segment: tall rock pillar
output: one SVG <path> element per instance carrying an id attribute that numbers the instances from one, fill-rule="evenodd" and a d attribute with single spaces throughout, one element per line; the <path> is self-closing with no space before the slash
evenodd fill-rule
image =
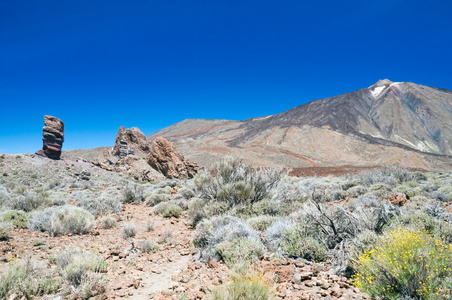
<path id="1" fill-rule="evenodd" d="M 45 126 L 43 128 L 43 145 L 42 149 L 37 151 L 36 154 L 53 159 L 60 159 L 61 153 L 62 145 L 64 141 L 64 123 L 59 119 L 53 116 L 45 115 L 44 118 L 44 122 Z"/>

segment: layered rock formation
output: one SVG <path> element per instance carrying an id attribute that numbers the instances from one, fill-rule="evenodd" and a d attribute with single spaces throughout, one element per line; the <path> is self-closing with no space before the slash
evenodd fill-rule
<path id="1" fill-rule="evenodd" d="M 191 178 L 197 173 L 199 169 L 198 165 L 186 159 L 176 151 L 175 145 L 164 138 L 158 136 L 153 142 L 151 152 L 147 159 L 148 163 L 156 170 L 162 173 L 165 177 L 170 178 L 178 178 L 182 179 Z"/>
<path id="2" fill-rule="evenodd" d="M 59 119 L 53 116 L 45 115 L 44 118 L 44 122 L 45 126 L 43 128 L 43 145 L 42 149 L 37 151 L 36 154 L 47 157 L 53 159 L 60 159 L 61 153 L 62 145 L 64 141 L 64 123 Z"/>

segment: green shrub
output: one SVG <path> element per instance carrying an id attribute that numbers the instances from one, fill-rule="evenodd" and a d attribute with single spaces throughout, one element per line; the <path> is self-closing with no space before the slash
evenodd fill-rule
<path id="1" fill-rule="evenodd" d="M 154 207 L 154 213 L 159 214 L 163 217 L 167 218 L 174 217 L 178 218 L 182 212 L 182 208 L 179 206 L 175 204 L 166 202 L 163 202 Z"/>
<path id="2" fill-rule="evenodd" d="M 11 231 L 12 231 L 13 226 L 11 222 L 0 222 L 0 241 L 5 241 L 9 240 Z"/>
<path id="3" fill-rule="evenodd" d="M 227 265 L 231 267 L 235 265 L 244 264 L 248 265 L 260 255 L 263 251 L 263 246 L 261 242 L 250 238 L 240 238 L 224 241 L 217 245 L 215 252 L 220 255 L 222 259 Z"/>
<path id="4" fill-rule="evenodd" d="M 350 250 L 348 254 L 348 266 L 353 270 L 358 270 L 359 266 L 359 259 L 365 251 L 370 251 L 375 244 L 379 240 L 379 236 L 374 231 L 366 230 L 356 236 L 353 240 L 351 244 Z"/>
<path id="5" fill-rule="evenodd" d="M 190 199 L 194 197 L 195 197 L 195 193 L 190 189 L 184 187 L 178 190 L 179 195 L 180 194 L 186 199 Z"/>
<path id="6" fill-rule="evenodd" d="M 317 234 L 317 230 L 314 228 L 305 224 L 300 224 L 289 229 L 283 234 L 281 240 L 279 241 L 279 245 L 283 251 L 292 257 L 302 258 L 315 261 L 325 261 L 327 258 L 327 249 L 325 245 L 321 243 L 316 239 L 312 236 Z"/>
<path id="7" fill-rule="evenodd" d="M 271 282 L 258 275 L 251 276 L 247 276 L 242 274 L 231 274 L 231 281 L 225 285 L 221 287 L 214 289 L 212 297 L 213 297 L 213 300 L 266 300 L 273 299 L 274 296 L 271 290 Z"/>
<path id="8" fill-rule="evenodd" d="M 417 213 L 419 214 L 408 214 L 392 219 L 384 230 L 386 232 L 390 232 L 398 228 L 405 228 L 415 230 L 424 230 L 435 236 L 440 238 L 449 244 L 452 243 L 452 226 L 448 223 L 425 214 Z"/>
<path id="9" fill-rule="evenodd" d="M 28 217 L 26 213 L 24 211 L 16 210 L 9 210 L 0 213 L 0 221 L 9 222 L 11 222 L 14 228 L 19 229 L 23 229 L 27 228 Z"/>
<path id="10" fill-rule="evenodd" d="M 214 200 L 226 202 L 231 206 L 238 204 L 258 202 L 268 196 L 273 188 L 278 184 L 282 177 L 282 172 L 274 169 L 255 169 L 247 164 L 241 159 L 233 157 L 226 157 L 223 161 L 214 165 L 214 176 L 207 172 L 200 172 L 195 176 L 194 181 L 197 190 L 201 193 L 201 197 L 208 200 Z"/>
<path id="11" fill-rule="evenodd" d="M 11 262 L 0 276 L 0 299 L 7 299 L 11 294 L 15 293 L 19 297 L 24 297 L 27 299 L 32 299 L 32 296 L 39 296 L 47 294 L 51 294 L 57 292 L 61 284 L 61 280 L 55 277 L 51 272 L 47 272 L 39 269 L 36 263 L 28 256 L 18 261 Z"/>
<path id="12" fill-rule="evenodd" d="M 452 295 L 451 284 L 452 269 L 449 264 L 452 257 L 452 246 L 443 242 L 440 238 L 435 237 L 424 230 L 414 230 L 398 228 L 382 237 L 372 250 L 366 251 L 359 257 L 358 272 L 353 277 L 353 281 L 356 286 L 376 298 L 397 299 L 402 296 L 417 299 L 445 299 Z"/>
<path id="13" fill-rule="evenodd" d="M 97 273 L 106 273 L 108 265 L 101 257 L 96 254 L 92 252 L 85 251 L 81 251 L 76 248 L 71 248 L 64 250 L 55 252 L 51 258 L 52 262 L 56 263 L 65 279 L 71 284 L 77 286 L 83 283 L 84 278 L 89 275 L 90 272 Z"/>
<path id="14" fill-rule="evenodd" d="M 279 218 L 272 216 L 262 215 L 260 216 L 254 217 L 247 220 L 248 224 L 250 224 L 253 229 L 264 232 L 272 223 L 278 219 Z"/>
<path id="15" fill-rule="evenodd" d="M 148 206 L 154 206 L 162 202 L 166 202 L 170 200 L 171 198 L 171 196 L 167 194 L 162 194 L 156 193 L 158 194 L 151 194 L 146 197 L 145 204 Z"/>

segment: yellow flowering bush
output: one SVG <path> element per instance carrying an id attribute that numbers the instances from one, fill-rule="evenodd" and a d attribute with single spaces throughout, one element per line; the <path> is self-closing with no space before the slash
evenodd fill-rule
<path id="1" fill-rule="evenodd" d="M 398 228 L 383 236 L 374 248 L 363 253 L 359 258 L 358 271 L 353 277 L 354 284 L 374 297 L 381 297 L 385 299 L 396 299 L 401 296 L 408 296 L 423 299 L 451 299 L 452 277 L 451 261 L 452 257 L 452 245 L 444 243 L 442 239 L 431 235 L 426 230 L 413 230 Z"/>

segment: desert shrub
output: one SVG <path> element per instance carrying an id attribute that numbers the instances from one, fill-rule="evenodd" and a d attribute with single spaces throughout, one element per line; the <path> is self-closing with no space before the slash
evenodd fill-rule
<path id="1" fill-rule="evenodd" d="M 445 202 L 449 202 L 451 200 L 448 194 L 443 191 L 439 190 L 438 190 L 436 191 L 435 191 L 430 194 L 430 198 L 440 201 Z"/>
<path id="2" fill-rule="evenodd" d="M 398 228 L 382 237 L 372 250 L 364 252 L 359 258 L 358 271 L 353 277 L 353 281 L 356 286 L 368 293 L 373 297 L 379 297 L 387 299 L 396 299 L 400 296 L 411 297 L 417 299 L 444 299 L 451 296 L 450 281 L 452 270 L 449 263 L 452 258 L 452 249 L 450 245 L 422 230 L 413 230 Z"/>
<path id="3" fill-rule="evenodd" d="M 8 191 L 5 187 L 1 186 L 0 187 L 0 207 L 5 206 L 9 206 L 10 200 L 10 196 Z"/>
<path id="4" fill-rule="evenodd" d="M 92 198 L 85 198 L 77 201 L 76 205 L 88 211 L 95 216 L 110 214 L 120 214 L 122 209 L 122 205 L 118 198 L 113 197 L 103 198 Z"/>
<path id="5" fill-rule="evenodd" d="M 419 171 L 416 171 L 411 174 L 412 176 L 412 180 L 416 182 L 420 182 L 428 180 L 428 176 L 423 173 Z"/>
<path id="6" fill-rule="evenodd" d="M 294 212 L 293 211 L 303 207 L 304 200 L 300 201 L 284 202 L 275 201 L 269 198 L 250 204 L 240 204 L 235 206 L 229 210 L 229 214 L 233 214 L 239 217 L 246 218 L 254 217 L 263 215 L 276 216 L 287 216 Z"/>
<path id="7" fill-rule="evenodd" d="M 12 223 L 10 222 L 0 222 L 0 241 L 5 241 L 9 240 L 11 231 L 12 231 L 13 227 Z"/>
<path id="8" fill-rule="evenodd" d="M 145 199 L 143 187 L 137 184 L 128 184 L 124 189 L 122 193 L 122 202 L 127 203 L 134 203 L 138 204 L 144 201 Z"/>
<path id="9" fill-rule="evenodd" d="M 382 183 L 392 187 L 396 184 L 403 182 L 409 181 L 413 181 L 417 175 L 413 175 L 410 171 L 399 167 L 387 167 L 383 168 L 375 169 L 368 171 L 360 172 L 362 173 L 356 175 L 362 183 L 368 186 L 375 184 Z"/>
<path id="10" fill-rule="evenodd" d="M 241 203 L 251 203 L 259 201 L 268 196 L 273 187 L 275 187 L 282 178 L 282 171 L 271 169 L 262 169 L 258 170 L 253 168 L 247 164 L 241 159 L 233 157 L 227 157 L 225 160 L 214 165 L 214 176 L 206 172 L 200 172 L 195 176 L 194 181 L 196 188 L 200 193 L 202 198 L 210 200 L 215 200 L 227 202 L 231 206 Z"/>
<path id="11" fill-rule="evenodd" d="M 122 237 L 125 239 L 132 238 L 136 235 L 136 227 L 134 223 L 128 222 L 129 223 L 124 223 L 124 224 L 121 230 Z"/>
<path id="12" fill-rule="evenodd" d="M 139 246 L 144 253 L 154 253 L 158 251 L 159 251 L 160 247 L 156 242 L 147 240 L 145 241 L 141 241 L 139 244 Z"/>
<path id="13" fill-rule="evenodd" d="M 23 259 L 12 262 L 8 265 L 0 276 L 0 299 L 7 299 L 10 295 L 14 293 L 19 297 L 23 297 L 30 300 L 33 296 L 39 296 L 47 294 L 51 294 L 57 292 L 62 282 L 51 273 L 53 272 L 47 272 L 38 264 L 28 256 Z"/>
<path id="14" fill-rule="evenodd" d="M 0 221 L 7 222 L 11 222 L 14 228 L 24 229 L 27 228 L 28 217 L 26 213 L 22 211 L 18 210 L 9 210 L 0 213 Z"/>
<path id="15" fill-rule="evenodd" d="M 56 263 L 65 279 L 71 284 L 78 286 L 83 283 L 84 278 L 91 272 L 98 273 L 106 273 L 108 265 L 101 257 L 94 253 L 86 251 L 81 251 L 76 248 L 71 248 L 65 250 L 59 251 L 53 254 L 52 261 Z"/>
<path id="16" fill-rule="evenodd" d="M 362 195 L 355 199 L 350 200 L 347 205 L 349 210 L 350 209 L 353 213 L 353 211 L 361 209 L 364 207 L 369 207 L 375 208 L 379 206 L 379 198 L 374 195 Z"/>
<path id="17" fill-rule="evenodd" d="M 384 229 L 385 232 L 389 232 L 394 230 L 398 228 L 402 228 L 414 230 L 423 230 L 438 238 L 440 238 L 450 245 L 452 242 L 452 226 L 448 223 L 430 216 L 420 213 L 415 214 L 408 214 L 392 219 Z"/>
<path id="18" fill-rule="evenodd" d="M 314 227 L 310 225 L 306 224 L 296 224 L 298 225 L 291 228 L 284 232 L 278 244 L 282 251 L 286 254 L 291 257 L 302 258 L 315 261 L 325 261 L 327 257 L 326 255 L 327 251 L 327 247 L 312 236 L 318 235 L 318 230 Z"/>
<path id="19" fill-rule="evenodd" d="M 273 202 L 282 203 L 291 203 L 295 201 L 299 202 L 303 202 L 307 199 L 308 195 L 305 190 L 298 181 L 296 181 L 288 176 L 284 176 L 277 184 L 274 189 L 275 194 L 272 197 Z"/>
<path id="20" fill-rule="evenodd" d="M 247 220 L 248 224 L 250 224 L 253 229 L 260 231 L 265 231 L 272 223 L 278 219 L 279 218 L 272 216 L 263 215 L 255 217 L 254 217 Z"/>
<path id="21" fill-rule="evenodd" d="M 163 217 L 167 218 L 174 217 L 178 218 L 182 212 L 182 208 L 179 206 L 175 204 L 167 202 L 163 202 L 158 204 L 158 205 L 154 207 L 154 213 L 159 214 Z"/>
<path id="22" fill-rule="evenodd" d="M 257 259 L 260 254 L 262 254 L 264 248 L 261 242 L 254 239 L 248 238 L 240 238 L 221 242 L 215 249 L 215 251 L 227 265 L 231 267 L 235 265 L 244 264 L 249 265 L 253 260 Z"/>
<path id="23" fill-rule="evenodd" d="M 362 255 L 364 253 L 371 250 L 379 239 L 380 237 L 374 231 L 366 230 L 359 234 L 352 240 L 349 252 L 348 253 L 348 266 L 353 270 L 357 271 L 359 266 L 359 259 Z"/>
<path id="24" fill-rule="evenodd" d="M 174 240 L 173 239 L 173 232 L 170 230 L 166 230 L 162 236 L 161 237 L 159 241 L 159 243 L 165 244 L 169 244 L 169 245 L 173 244 Z"/>
<path id="25" fill-rule="evenodd" d="M 270 225 L 267 229 L 264 234 L 265 239 L 272 249 L 275 250 L 278 248 L 278 244 L 280 240 L 286 231 L 294 226 L 295 224 L 293 220 L 288 218 L 279 218 Z"/>
<path id="26" fill-rule="evenodd" d="M 28 223 L 28 228 L 35 231 L 48 231 L 53 236 L 70 233 L 77 234 L 84 234 L 89 232 L 94 225 L 94 216 L 89 212 L 81 208 L 72 206 L 64 206 L 62 207 L 49 207 L 39 211 L 34 212 L 31 216 Z"/>
<path id="27" fill-rule="evenodd" d="M 146 231 L 149 232 L 154 230 L 155 228 L 155 221 L 152 219 L 148 219 L 146 223 Z"/>
<path id="28" fill-rule="evenodd" d="M 195 195 L 194 191 L 188 188 L 184 187 L 178 190 L 179 195 L 180 194 L 186 199 L 190 199 L 194 197 L 195 197 Z"/>
<path id="29" fill-rule="evenodd" d="M 194 233 L 193 241 L 194 245 L 201 248 L 197 255 L 199 260 L 206 261 L 218 256 L 215 252 L 217 245 L 224 241 L 228 241 L 241 238 L 249 238 L 259 242 L 259 236 L 257 232 L 251 228 L 251 226 L 243 220 L 236 217 L 228 216 L 217 216 L 210 219 L 206 219 L 198 224 Z"/>
<path id="30" fill-rule="evenodd" d="M 105 216 L 100 219 L 100 227 L 103 229 L 109 229 L 114 227 L 117 226 L 117 223 L 115 218 L 109 216 Z"/>
<path id="31" fill-rule="evenodd" d="M 262 276 L 256 274 L 249 276 L 242 274 L 231 274 L 231 281 L 227 284 L 213 290 L 212 296 L 213 300 L 268 300 L 274 298 L 271 288 L 271 282 L 267 280 Z"/>
<path id="32" fill-rule="evenodd" d="M 85 234 L 91 231 L 94 225 L 94 216 L 89 212 L 81 208 L 76 207 L 68 206 L 64 213 L 60 215 L 55 219 L 53 221 L 51 225 L 51 230 L 50 234 L 53 236 L 57 236 L 61 234 L 66 234 L 70 233 L 75 234 Z"/>
<path id="33" fill-rule="evenodd" d="M 171 185 L 169 186 L 165 186 L 161 188 L 155 190 L 155 194 L 165 194 L 170 195 L 172 191 L 172 189 Z"/>
<path id="34" fill-rule="evenodd" d="M 50 232 L 52 229 L 52 220 L 56 218 L 60 215 L 64 213 L 66 207 L 50 207 L 42 210 L 34 211 L 29 218 L 28 225 L 28 229 L 35 231 L 45 231 Z"/>
<path id="35" fill-rule="evenodd" d="M 11 198 L 10 207 L 15 210 L 21 210 L 27 212 L 32 211 L 40 207 L 44 207 L 51 206 L 52 202 L 49 199 L 49 192 L 42 190 L 37 192 L 31 191 L 26 191 L 22 194 L 17 195 Z"/>
<path id="36" fill-rule="evenodd" d="M 357 185 L 350 188 L 346 191 L 347 196 L 352 197 L 358 197 L 365 194 L 368 190 L 367 188 L 361 185 Z"/>
<path id="37" fill-rule="evenodd" d="M 189 225 L 193 227 L 194 227 L 203 219 L 207 216 L 206 210 L 206 206 L 208 202 L 210 201 L 199 198 L 193 198 L 189 203 L 188 207 Z M 227 208 L 226 206 L 225 211 Z"/>
<path id="38" fill-rule="evenodd" d="M 172 197 L 168 194 L 158 194 L 151 193 L 146 197 L 145 204 L 148 206 L 154 206 L 162 202 L 166 202 L 170 200 L 171 198 Z"/>

